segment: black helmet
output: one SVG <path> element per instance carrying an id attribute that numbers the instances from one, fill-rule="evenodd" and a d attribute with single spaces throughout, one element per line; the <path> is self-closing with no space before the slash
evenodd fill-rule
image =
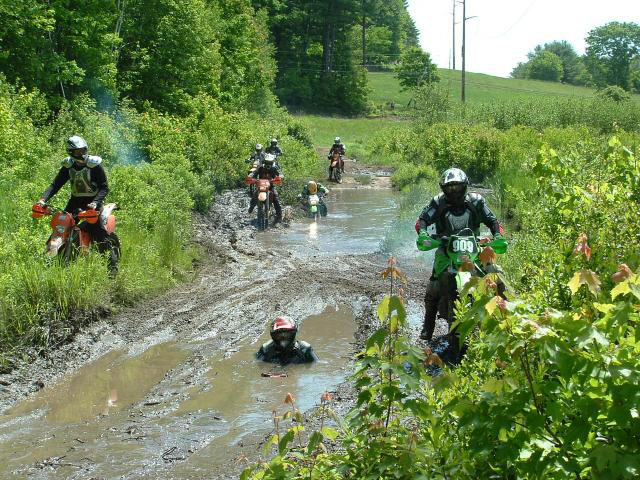
<path id="1" fill-rule="evenodd" d="M 277 146 L 278 142 L 279 141 L 275 138 L 272 138 L 271 141 L 271 146 Z"/>
<path id="2" fill-rule="evenodd" d="M 294 321 L 293 321 L 287 317 L 278 317 L 273 322 L 270 329 L 270 335 L 275 345 L 277 350 L 290 350 L 294 347 L 297 330 L 297 326 Z"/>
<path id="3" fill-rule="evenodd" d="M 82 137 L 78 136 L 70 136 L 67 141 L 67 152 L 70 156 L 76 160 L 85 161 L 87 160 L 88 152 L 88 145 L 86 141 Z"/>
<path id="4" fill-rule="evenodd" d="M 341 143 L 341 139 L 340 137 L 336 137 L 334 140 L 334 144 L 339 145 Z"/>
<path id="5" fill-rule="evenodd" d="M 440 182 L 440 187 L 448 203 L 454 205 L 458 205 L 463 202 L 467 192 L 469 181 L 465 172 L 458 168 L 450 168 L 443 173 Z"/>

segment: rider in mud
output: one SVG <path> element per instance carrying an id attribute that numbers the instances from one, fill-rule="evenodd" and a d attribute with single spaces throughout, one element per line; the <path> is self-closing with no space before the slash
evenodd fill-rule
<path id="1" fill-rule="evenodd" d="M 301 363 L 308 363 L 318 361 L 318 358 L 310 344 L 305 342 L 296 340 L 297 328 L 296 323 L 286 317 L 278 317 L 272 324 L 270 328 L 270 335 L 272 339 L 261 346 L 259 350 L 254 356 L 259 360 L 284 365 L 292 363 L 296 364 Z"/>
<path id="2" fill-rule="evenodd" d="M 322 215 L 326 217 L 327 209 L 326 205 L 324 201 L 324 196 L 329 193 L 329 189 L 328 189 L 322 184 L 318 182 L 313 181 L 309 181 L 303 188 L 302 193 L 298 197 L 302 204 L 306 207 L 308 206 L 308 200 L 310 195 L 318 195 L 318 196 L 322 210 L 323 210 Z"/>
<path id="3" fill-rule="evenodd" d="M 417 223 L 419 230 L 419 241 L 423 242 L 428 239 L 427 227 L 435 224 L 436 232 L 432 237 L 446 243 L 449 236 L 457 233 L 465 228 L 469 228 L 478 236 L 481 223 L 485 224 L 490 230 L 494 238 L 502 237 L 503 231 L 502 227 L 482 196 L 476 193 L 468 193 L 469 180 L 467 176 L 461 169 L 452 168 L 445 171 L 442 176 L 440 182 L 441 193 L 433 198 L 429 204 L 422 212 Z M 433 335 L 439 302 L 442 296 L 440 281 L 432 275 L 425 294 L 425 314 L 423 327 L 420 337 L 425 340 L 431 340 Z M 502 282 L 498 282 L 498 294 L 504 295 L 505 286 Z M 436 255 L 446 255 L 443 247 L 437 250 Z"/>
<path id="4" fill-rule="evenodd" d="M 328 155 L 328 159 L 331 159 L 334 152 L 338 152 L 341 157 L 345 155 L 346 153 L 346 147 L 341 141 L 340 137 L 336 137 L 334 140 L 334 143 L 331 148 Z M 342 173 L 344 173 L 344 162 L 342 162 L 341 169 Z"/>
<path id="5" fill-rule="evenodd" d="M 80 136 L 70 136 L 67 141 L 67 150 L 69 157 L 62 161 L 62 166 L 52 183 L 44 192 L 37 203 L 43 207 L 69 180 L 71 184 L 71 196 L 64 210 L 72 214 L 80 210 L 94 209 L 101 211 L 104 200 L 109 190 L 105 171 L 102 165 L 101 157 L 88 154 L 88 143 Z M 96 242 L 101 253 L 108 252 L 108 268 L 112 274 L 117 273 L 117 253 L 116 248 L 111 242 L 103 222 L 99 221 L 94 224 L 83 222 L 79 227 L 88 232 L 92 239 Z"/>
<path id="6" fill-rule="evenodd" d="M 275 162 L 275 157 L 272 155 L 266 155 L 263 159 L 261 164 L 257 168 L 250 176 L 256 179 L 265 179 L 272 180 L 278 176 L 282 178 L 285 177 L 279 172 L 279 168 Z M 271 188 L 273 192 L 273 203 L 276 213 L 276 223 L 282 221 L 282 210 L 278 193 L 275 187 L 272 184 Z M 258 190 L 256 189 L 251 199 L 249 210 L 250 215 L 257 204 L 258 198 Z"/>
<path id="7" fill-rule="evenodd" d="M 267 147 L 266 152 L 274 155 L 278 158 L 283 155 L 282 149 L 278 146 L 278 141 L 276 138 L 272 138 L 271 142 L 269 147 Z"/>

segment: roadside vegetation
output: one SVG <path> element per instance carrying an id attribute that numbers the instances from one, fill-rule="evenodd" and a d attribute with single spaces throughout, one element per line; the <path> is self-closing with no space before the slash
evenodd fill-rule
<path id="1" fill-rule="evenodd" d="M 330 412 L 329 395 L 322 396 L 319 414 L 331 417 L 331 427 L 309 433 L 307 444 L 298 439 L 304 426 L 297 422 L 266 445 L 266 455 L 274 445 L 278 451 L 269 462 L 246 470 L 243 479 L 400 478 L 636 478 L 640 472 L 640 423 L 638 419 L 640 328 L 640 256 L 636 248 L 640 233 L 640 169 L 637 159 L 640 136 L 597 119 L 596 124 L 559 128 L 552 125 L 541 129 L 518 125 L 503 131 L 483 124 L 439 123 L 431 125 L 428 120 L 417 120 L 411 128 L 396 128 L 382 134 L 371 145 L 371 157 L 397 167 L 393 180 L 413 198 L 423 184 L 429 188 L 442 169 L 454 165 L 468 170 L 473 180 L 493 188 L 493 202 L 508 223 L 509 252 L 500 259 L 510 291 L 507 302 L 496 296 L 495 278 L 476 279 L 466 291 L 475 299 L 471 305 L 458 301 L 459 330 L 470 346 L 461 366 L 449 369 L 430 349 L 418 350 L 407 337 L 405 305 L 400 292 L 402 274 L 392 258 L 384 273 L 391 281 L 390 295 L 378 306 L 378 328 L 357 357 L 353 379 L 359 392 L 356 406 L 342 418 Z M 432 364 L 444 368 L 442 376 L 431 377 L 426 373 Z"/>
<path id="2" fill-rule="evenodd" d="M 162 3 L 151 8 L 144 0 L 117 3 L 122 11 L 113 10 L 107 1 L 71 10 L 58 1 L 47 10 L 36 1 L 0 5 L 0 10 L 18 8 L 17 15 L 4 15 L 2 43 L 10 54 L 0 59 L 0 209 L 0 251 L 4 262 L 0 275 L 0 371 L 9 369 L 26 354 L 38 354 L 66 341 L 84 324 L 113 309 L 167 289 L 189 276 L 200 256 L 198 248 L 190 244 L 192 210 L 207 211 L 217 191 L 240 186 L 247 169 L 245 161 L 256 144 L 277 136 L 286 154 L 282 161 L 289 185 L 285 197 L 320 166 L 304 126 L 280 109 L 271 90 L 274 80 L 263 57 L 270 48 L 262 21 L 244 1 Z M 31 220 L 31 206 L 53 179 L 66 155 L 65 143 L 70 135 L 81 135 L 88 140 L 90 153 L 103 157 L 111 189 L 106 201 L 118 203 L 118 232 L 123 246 L 120 270 L 114 280 L 108 277 L 104 261 L 95 252 L 65 269 L 44 259 L 44 244 L 51 230 L 46 220 Z M 91 38 L 73 34 L 73 25 L 86 25 L 91 19 Z M 62 209 L 70 194 L 67 186 L 52 201 Z M 150 48 L 161 38 L 164 46 L 160 49 Z M 30 35 L 17 35 L 25 29 Z M 52 39 L 58 47 L 51 50 Z"/>

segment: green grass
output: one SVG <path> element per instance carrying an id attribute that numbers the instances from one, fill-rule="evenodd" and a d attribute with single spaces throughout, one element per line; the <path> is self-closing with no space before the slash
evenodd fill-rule
<path id="1" fill-rule="evenodd" d="M 596 93 L 593 88 L 580 87 L 553 82 L 504 78 L 484 74 L 467 72 L 466 77 L 466 98 L 468 103 L 489 103 L 497 101 L 530 99 L 538 97 L 564 98 L 569 97 L 591 97 Z M 388 111 L 388 104 L 392 101 L 396 103 L 396 110 L 402 113 L 411 97 L 410 92 L 402 91 L 399 83 L 393 72 L 382 72 L 380 73 L 369 73 L 369 83 L 372 89 L 370 99 L 378 106 L 384 106 L 384 110 Z M 447 69 L 438 69 L 441 78 L 440 84 L 449 89 L 454 100 L 460 101 L 461 95 L 461 72 Z M 640 103 L 640 95 L 633 95 L 634 100 Z"/>
<path id="2" fill-rule="evenodd" d="M 310 131 L 313 143 L 316 148 L 329 148 L 333 143 L 335 137 L 340 136 L 347 149 L 347 155 L 361 158 L 364 154 L 366 145 L 385 128 L 398 124 L 398 120 L 388 119 L 351 118 L 331 117 L 327 117 L 315 115 L 296 115 L 296 117 L 304 122 L 308 127 Z"/>

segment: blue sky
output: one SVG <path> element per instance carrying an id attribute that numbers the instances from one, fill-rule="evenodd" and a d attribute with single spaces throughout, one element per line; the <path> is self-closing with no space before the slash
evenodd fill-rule
<path id="1" fill-rule="evenodd" d="M 588 32 L 594 28 L 614 20 L 640 23 L 640 0 L 467 0 L 467 16 L 479 17 L 467 21 L 467 70 L 507 77 L 517 62 L 526 60 L 526 54 L 539 44 L 556 40 L 568 40 L 581 55 L 585 48 L 584 40 Z M 409 10 L 421 33 L 421 45 L 433 58 L 440 67 L 449 67 L 451 59 L 452 35 L 452 14 L 453 0 L 409 0 Z M 457 25 L 456 49 L 457 53 L 456 68 L 461 69 L 462 25 Z M 457 19 L 462 19 L 462 5 L 457 6 Z"/>

